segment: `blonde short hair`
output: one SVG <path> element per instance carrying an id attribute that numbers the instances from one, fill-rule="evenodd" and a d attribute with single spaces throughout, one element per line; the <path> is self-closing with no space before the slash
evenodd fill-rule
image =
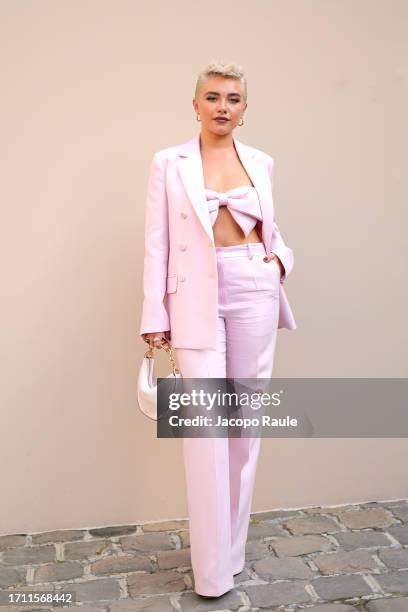
<path id="1" fill-rule="evenodd" d="M 241 66 L 235 63 L 225 63 L 217 61 L 213 61 L 200 71 L 198 75 L 195 91 L 195 96 L 197 99 L 199 90 L 206 77 L 216 76 L 220 76 L 229 78 L 233 78 L 240 81 L 243 91 L 244 100 L 247 101 L 247 83 Z"/>

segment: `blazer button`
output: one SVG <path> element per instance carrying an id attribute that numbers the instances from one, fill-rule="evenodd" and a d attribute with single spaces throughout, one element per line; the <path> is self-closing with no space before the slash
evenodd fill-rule
<path id="1" fill-rule="evenodd" d="M 179 278 L 180 281 L 182 282 L 186 280 L 186 277 L 184 275 L 180 275 Z"/>
<path id="2" fill-rule="evenodd" d="M 180 244 L 180 250 L 185 251 L 187 248 L 188 247 L 184 244 Z"/>
<path id="3" fill-rule="evenodd" d="M 188 215 L 183 211 L 182 213 L 181 211 L 181 216 L 183 219 L 187 218 Z"/>

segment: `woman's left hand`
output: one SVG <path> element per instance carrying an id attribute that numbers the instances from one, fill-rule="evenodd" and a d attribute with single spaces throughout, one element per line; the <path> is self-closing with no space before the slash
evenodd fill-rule
<path id="1" fill-rule="evenodd" d="M 281 278 L 284 273 L 284 268 L 282 263 L 277 255 L 273 253 L 269 253 L 264 257 L 264 261 L 269 263 L 271 261 L 274 259 L 276 260 L 274 261 L 278 264 L 280 271 L 280 276 Z"/>

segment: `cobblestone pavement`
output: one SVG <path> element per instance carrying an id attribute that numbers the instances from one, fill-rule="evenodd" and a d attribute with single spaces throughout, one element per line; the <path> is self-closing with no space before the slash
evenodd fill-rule
<path id="1" fill-rule="evenodd" d="M 194 593 L 190 559 L 188 521 L 182 520 L 93 529 L 60 531 L 46 533 L 0 536 L 0 595 L 2 602 L 10 591 L 50 591 L 69 590 L 75 593 L 77 604 L 69 607 L 86 612 L 129 612 L 144 610 L 156 612 L 215 611 L 254 612 L 272 610 L 290 612 L 305 609 L 315 612 L 393 612 L 408 611 L 408 500 L 286 511 L 272 511 L 252 514 L 246 550 L 246 567 L 235 579 L 235 588 L 219 598 L 204 598 Z M 39 603 L 20 605 L 0 605 L 0 611 L 34 610 L 43 612 L 62 608 Z"/>

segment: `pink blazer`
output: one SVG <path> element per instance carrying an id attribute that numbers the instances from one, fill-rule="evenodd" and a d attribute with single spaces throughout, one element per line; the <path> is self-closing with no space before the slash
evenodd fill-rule
<path id="1" fill-rule="evenodd" d="M 198 132 L 194 137 L 182 145 L 172 146 L 156 152 L 151 164 L 148 182 L 145 222 L 145 242 L 143 284 L 144 294 L 139 334 L 171 330 L 171 344 L 176 348 L 215 349 L 218 308 L 218 291 L 217 264 L 213 232 L 206 198 L 199 136 Z M 285 269 L 281 279 L 279 299 L 279 328 L 296 329 L 296 322 L 282 286 L 295 264 L 292 250 L 286 246 L 275 221 L 272 194 L 272 178 L 273 158 L 261 150 L 241 143 L 233 136 L 234 144 L 238 155 L 259 194 L 263 220 L 261 224 L 262 241 L 268 253 L 273 252 L 279 257 Z"/>

